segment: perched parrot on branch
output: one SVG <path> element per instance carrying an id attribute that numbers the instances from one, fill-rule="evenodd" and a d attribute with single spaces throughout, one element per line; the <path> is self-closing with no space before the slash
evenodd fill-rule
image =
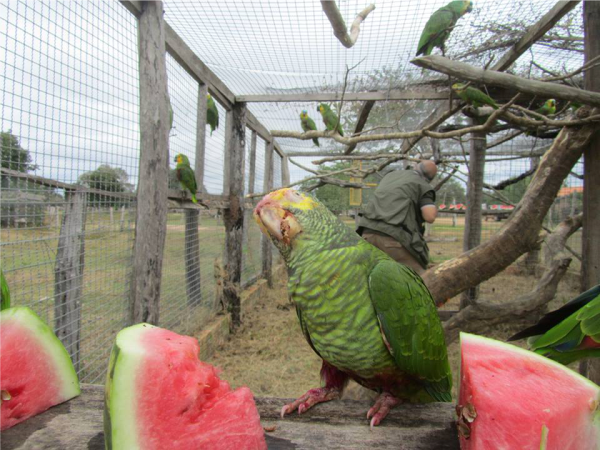
<path id="1" fill-rule="evenodd" d="M 460 83 L 456 83 L 451 86 L 454 91 L 463 101 L 472 106 L 478 108 L 485 105 L 488 105 L 495 109 L 498 109 L 498 106 L 494 100 L 479 89 Z"/>
<path id="2" fill-rule="evenodd" d="M 528 344 L 533 351 L 563 364 L 568 364 L 579 359 L 594 357 L 600 357 L 600 284 L 583 293 L 560 308 L 545 315 L 534 325 L 510 337 L 509 341 L 521 339 L 529 337 Z"/>
<path id="3" fill-rule="evenodd" d="M 3 310 L 9 308 L 11 303 L 10 298 L 10 293 L 8 285 L 2 270 L 0 268 L 0 310 Z"/>
<path id="4" fill-rule="evenodd" d="M 419 42 L 416 56 L 422 55 L 430 55 L 434 47 L 438 47 L 445 55 L 445 49 L 444 44 L 460 17 L 467 13 L 472 11 L 473 5 L 473 1 L 451 1 L 450 3 L 434 12 L 427 22 L 422 32 Z"/>
<path id="5" fill-rule="evenodd" d="M 324 103 L 320 103 L 316 109 L 321 113 L 323 121 L 328 131 L 334 130 L 334 127 L 341 136 L 344 136 L 343 130 L 340 121 L 335 113 L 331 110 L 330 106 Z"/>
<path id="6" fill-rule="evenodd" d="M 542 105 L 543 106 L 534 111 L 537 113 L 546 116 L 554 114 L 556 111 L 556 103 L 555 99 L 549 99 Z"/>
<path id="7" fill-rule="evenodd" d="M 451 401 L 452 380 L 444 334 L 431 294 L 419 276 L 411 269 L 394 261 L 386 254 L 362 239 L 319 202 L 308 194 L 285 188 L 266 195 L 255 208 L 254 216 L 263 233 L 273 241 L 286 262 L 289 277 L 288 286 L 290 297 L 295 304 L 302 332 L 311 347 L 322 359 L 321 378 L 325 386 L 309 390 L 306 394 L 282 408 L 281 417 L 296 410 L 301 414 L 317 403 L 339 398 L 349 378 L 380 394 L 367 415 L 372 427 L 378 425 L 392 407 L 403 401 L 412 402 Z"/>
<path id="8" fill-rule="evenodd" d="M 189 159 L 185 155 L 181 154 L 177 154 L 175 158 L 176 166 L 176 175 L 179 182 L 183 190 L 187 190 L 190 192 L 192 201 L 193 203 L 197 204 L 196 194 L 197 190 L 197 185 L 194 172 L 190 165 Z"/>
<path id="9" fill-rule="evenodd" d="M 304 110 L 300 113 L 301 125 L 302 128 L 305 132 L 313 130 L 317 130 L 316 125 L 313 119 L 309 117 L 307 112 L 308 111 Z M 319 143 L 318 138 L 314 138 L 312 139 L 314 144 L 319 147 Z"/>
<path id="10" fill-rule="evenodd" d="M 211 130 L 211 137 L 213 131 L 218 128 L 219 124 L 219 114 L 214 100 L 210 94 L 207 94 L 207 122 L 210 126 Z"/>

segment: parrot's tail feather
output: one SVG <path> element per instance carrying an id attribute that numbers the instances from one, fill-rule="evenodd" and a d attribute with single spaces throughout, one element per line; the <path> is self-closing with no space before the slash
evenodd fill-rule
<path id="1" fill-rule="evenodd" d="M 192 194 L 192 201 L 195 205 L 196 204 L 198 203 L 196 198 L 195 194 Z"/>

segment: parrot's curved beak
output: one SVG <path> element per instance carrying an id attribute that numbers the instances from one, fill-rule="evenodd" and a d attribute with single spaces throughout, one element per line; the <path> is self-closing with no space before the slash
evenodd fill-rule
<path id="1" fill-rule="evenodd" d="M 267 195 L 259 202 L 254 211 L 254 217 L 261 230 L 264 234 L 280 241 L 289 246 L 292 239 L 301 231 L 301 227 L 292 213 L 281 207 L 279 203 Z"/>

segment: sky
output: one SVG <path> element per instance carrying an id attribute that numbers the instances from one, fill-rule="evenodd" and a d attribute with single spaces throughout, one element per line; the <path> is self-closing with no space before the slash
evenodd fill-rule
<path id="1" fill-rule="evenodd" d="M 38 168 L 35 174 L 69 183 L 102 164 L 120 167 L 130 175 L 130 183 L 137 184 L 139 156 L 139 101 L 137 73 L 137 35 L 135 18 L 117 1 L 94 1 L 72 2 L 0 0 L 0 91 L 2 96 L 0 126 L 3 131 L 11 130 L 31 154 Z M 349 74 L 348 91 L 395 88 L 394 80 L 384 77 L 374 84 L 374 74 L 385 69 L 419 80 L 425 73 L 410 64 L 423 26 L 433 11 L 447 2 L 434 0 L 420 1 L 375 0 L 376 8 L 363 23 L 357 44 L 351 49 L 344 48 L 336 39 L 318 1 L 228 1 L 208 2 L 169 1 L 165 3 L 165 19 L 196 53 L 225 83 L 235 94 L 262 94 L 288 92 L 313 92 L 339 90 L 348 67 L 361 63 Z M 196 131 L 197 83 L 168 55 L 167 62 L 169 92 L 174 111 L 174 127 L 170 137 L 171 167 L 175 153 L 186 153 L 193 163 Z M 492 16 L 501 22 L 514 16 L 533 23 L 555 3 L 551 0 L 524 0 L 520 1 L 477 1 L 473 12 L 463 17 L 447 44 L 450 56 L 463 52 L 465 44 L 478 37 L 477 24 Z M 300 131 L 298 114 L 303 109 L 316 111 L 312 103 L 271 104 L 249 104 L 249 109 L 269 129 L 288 129 Z M 221 124 L 213 134 L 207 133 L 205 185 L 210 193 L 222 193 L 222 180 L 225 110 L 219 105 Z M 537 47 L 522 57 L 536 60 L 547 68 L 578 67 L 582 58 L 577 54 L 571 59 L 542 47 Z M 489 166 L 488 181 L 521 172 L 525 161 Z M 348 24 L 368 3 L 356 0 L 342 0 L 337 3 Z M 262 191 L 265 143 L 260 139 L 257 148 L 257 174 L 254 191 Z M 301 151 L 314 149 L 311 142 L 288 140 L 282 141 L 283 150 Z M 290 166 L 292 182 L 307 175 L 303 170 Z M 299 158 L 302 164 L 310 166 L 310 158 Z M 320 120 L 315 120 L 319 128 L 324 128 Z"/>

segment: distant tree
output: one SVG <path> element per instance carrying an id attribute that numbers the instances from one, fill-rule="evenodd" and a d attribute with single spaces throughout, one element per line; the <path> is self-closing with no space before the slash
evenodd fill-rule
<path id="1" fill-rule="evenodd" d="M 464 185 L 459 181 L 454 179 L 450 179 L 437 191 L 436 196 L 436 201 L 437 205 L 444 203 L 448 205 L 455 201 L 458 203 L 466 203 L 466 191 Z"/>
<path id="2" fill-rule="evenodd" d="M 110 165 L 100 165 L 96 170 L 82 174 L 78 179 L 79 183 L 90 188 L 110 192 L 120 193 L 127 192 L 133 192 L 133 186 L 128 182 L 129 176 L 123 169 L 111 167 Z M 107 206 L 116 206 L 122 203 L 120 199 L 109 195 L 105 195 L 98 193 L 90 193 L 88 199 L 90 203 L 100 203 Z"/>
<path id="3" fill-rule="evenodd" d="M 21 147 L 18 137 L 12 134 L 12 130 L 0 132 L 1 140 L 1 167 L 21 172 L 27 172 L 35 170 L 38 167 L 32 163 L 32 158 L 29 151 Z"/>
<path id="4" fill-rule="evenodd" d="M 510 201 L 515 204 L 519 203 L 528 187 L 532 177 L 530 176 L 523 179 L 516 183 L 510 185 L 501 191 L 500 192 Z M 497 197 L 491 196 L 484 192 L 483 201 L 488 204 L 497 204 L 501 203 Z"/>

